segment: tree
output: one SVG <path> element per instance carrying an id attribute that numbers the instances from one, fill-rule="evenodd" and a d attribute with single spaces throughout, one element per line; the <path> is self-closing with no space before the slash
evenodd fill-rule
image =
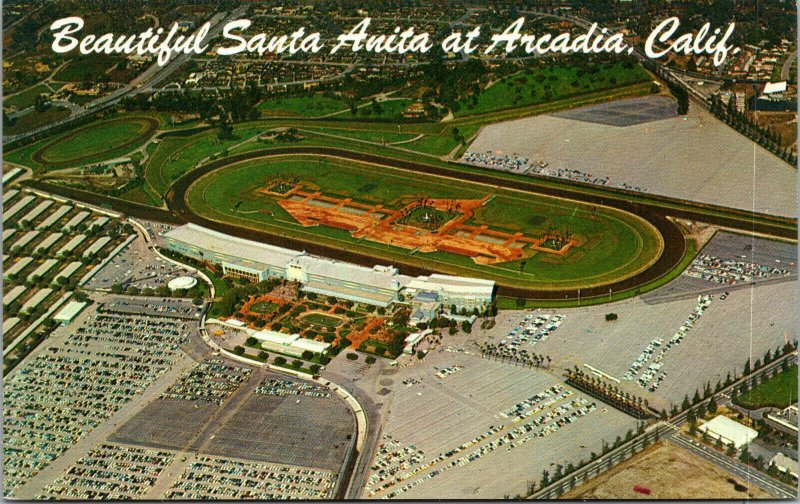
<path id="1" fill-rule="evenodd" d="M 286 360 L 283 356 L 279 356 L 274 359 L 273 363 L 279 366 L 282 366 L 286 364 Z"/>
<path id="2" fill-rule="evenodd" d="M 618 315 L 615 313 L 607 313 L 605 316 L 605 320 L 611 322 L 609 321 L 614 321 L 618 319 Z"/>
<path id="3" fill-rule="evenodd" d="M 252 336 L 251 336 L 247 338 L 245 342 L 245 345 L 250 346 L 252 347 L 257 345 L 258 343 L 258 339 Z"/>
<path id="4" fill-rule="evenodd" d="M 708 404 L 707 408 L 709 413 L 714 414 L 716 413 L 717 409 L 717 405 L 715 397 L 716 396 L 712 396 L 709 401 Z"/>
<path id="5" fill-rule="evenodd" d="M 317 375 L 319 372 L 321 368 L 322 367 L 318 364 L 313 364 L 310 366 L 310 370 L 313 375 Z"/>
<path id="6" fill-rule="evenodd" d="M 376 357 L 371 355 L 365 358 L 365 362 L 367 365 L 371 365 L 375 363 L 376 361 Z"/>
<path id="7" fill-rule="evenodd" d="M 549 477 L 549 472 L 545 469 L 544 471 L 543 469 L 542 477 L 540 483 L 540 488 L 542 488 L 546 487 L 549 483 L 550 482 Z"/>
<path id="8" fill-rule="evenodd" d="M 264 361 L 268 360 L 269 356 L 269 354 L 265 351 L 260 351 L 258 355 L 258 358 L 263 361 Z"/>
<path id="9" fill-rule="evenodd" d="M 297 369 L 301 368 L 303 363 L 301 360 L 295 359 L 294 359 L 291 364 L 292 367 L 296 369 Z"/>
<path id="10" fill-rule="evenodd" d="M 314 354 L 309 350 L 304 350 L 301 355 L 303 359 L 308 360 L 312 359 Z"/>
<path id="11" fill-rule="evenodd" d="M 350 360 L 354 361 L 358 359 L 358 354 L 357 354 L 353 352 L 349 352 L 346 354 L 346 358 L 349 360 Z"/>
<path id="12" fill-rule="evenodd" d="M 237 355 L 242 355 L 246 352 L 245 351 L 244 347 L 238 345 L 234 347 L 233 352 Z"/>

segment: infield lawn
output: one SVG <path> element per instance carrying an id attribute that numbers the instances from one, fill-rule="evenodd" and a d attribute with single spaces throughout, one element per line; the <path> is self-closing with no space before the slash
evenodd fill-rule
<path id="1" fill-rule="evenodd" d="M 302 240 L 320 242 L 348 250 L 361 251 L 368 249 L 372 255 L 388 261 L 399 260 L 454 274 L 491 278 L 508 285 L 555 289 L 586 287 L 626 278 L 646 268 L 658 258 L 662 249 L 661 237 L 649 223 L 633 215 L 606 207 L 593 207 L 579 202 L 523 193 L 501 188 L 437 176 L 429 176 L 388 167 L 370 165 L 321 156 L 296 155 L 246 161 L 216 170 L 196 180 L 187 193 L 188 205 L 200 215 L 230 224 L 289 235 Z M 483 265 L 477 264 L 469 257 L 446 252 L 416 253 L 406 249 L 371 241 L 353 239 L 347 231 L 325 226 L 302 227 L 272 197 L 259 192 L 278 176 L 294 178 L 326 195 L 351 198 L 355 201 L 397 208 L 424 195 L 431 198 L 458 199 L 480 199 L 489 194 L 494 197 L 477 211 L 468 224 L 535 236 L 551 228 L 558 230 L 568 229 L 585 243 L 562 256 L 532 251 L 527 260 Z"/>

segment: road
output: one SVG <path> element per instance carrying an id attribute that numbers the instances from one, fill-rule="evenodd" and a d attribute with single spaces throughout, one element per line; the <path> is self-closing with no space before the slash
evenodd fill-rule
<path id="1" fill-rule="evenodd" d="M 165 65 L 159 66 L 156 61 L 129 84 L 85 105 L 82 111 L 73 114 L 67 118 L 21 134 L 3 137 L 3 145 L 8 143 L 38 135 L 48 130 L 71 122 L 90 115 L 113 106 L 125 98 L 141 93 L 150 91 L 159 83 L 168 77 L 189 59 L 192 55 L 180 54 L 170 59 Z M 225 24 L 231 20 L 239 18 L 245 11 L 248 6 L 242 6 L 226 14 L 221 12 L 214 15 L 209 21 L 211 25 L 206 40 L 211 40 L 220 33 Z"/>
<path id="2" fill-rule="evenodd" d="M 727 471 L 772 493 L 777 497 L 793 499 L 797 498 L 797 490 L 751 468 L 735 459 L 722 455 L 714 449 L 703 446 L 680 432 L 680 428 L 687 423 L 687 410 L 664 421 L 660 421 L 646 429 L 644 433 L 636 435 L 629 441 L 561 479 L 553 482 L 546 487 L 535 492 L 528 499 L 554 499 L 578 485 L 610 469 L 615 465 L 632 456 L 633 450 L 638 451 L 660 437 L 666 439 Z M 794 350 L 744 378 L 740 378 L 713 395 L 714 399 L 722 402 L 724 397 L 743 383 L 750 385 L 756 378 L 781 366 L 784 360 L 789 364 L 797 363 L 798 351 Z M 708 404 L 710 397 L 697 404 Z"/>
<path id="3" fill-rule="evenodd" d="M 794 499 L 798 496 L 796 491 L 753 468 L 729 456 L 722 454 L 714 448 L 710 448 L 699 441 L 688 437 L 684 433 L 675 432 L 667 437 L 670 442 L 719 467 L 747 482 L 752 483 L 769 492 L 775 496 L 784 499 Z"/>

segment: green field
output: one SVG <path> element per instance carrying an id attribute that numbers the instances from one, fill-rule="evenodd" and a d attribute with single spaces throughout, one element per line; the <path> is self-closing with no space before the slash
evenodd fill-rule
<path id="1" fill-rule="evenodd" d="M 288 234 L 307 241 L 320 242 L 347 250 L 366 251 L 380 259 L 412 262 L 452 274 L 475 275 L 492 278 L 505 284 L 557 289 L 591 286 L 625 278 L 647 267 L 658 257 L 661 249 L 660 236 L 652 226 L 635 216 L 609 208 L 600 208 L 593 215 L 590 206 L 577 202 L 538 196 L 530 196 L 504 189 L 440 177 L 422 175 L 388 167 L 379 170 L 358 163 L 316 156 L 299 155 L 247 161 L 217 170 L 197 180 L 187 193 L 188 204 L 198 213 L 212 219 L 244 227 Z M 524 261 L 515 261 L 480 266 L 468 257 L 445 252 L 411 254 L 410 250 L 365 240 L 356 242 L 347 231 L 324 226 L 302 227 L 270 197 L 257 192 L 277 176 L 288 174 L 319 187 L 324 194 L 346 197 L 365 203 L 380 203 L 389 208 L 398 208 L 424 194 L 431 198 L 479 199 L 489 194 L 495 195 L 491 201 L 476 211 L 469 225 L 487 225 L 496 230 L 534 235 L 550 227 L 558 229 L 569 228 L 573 234 L 584 238 L 587 242 L 562 257 L 537 252 Z"/>
<path id="2" fill-rule="evenodd" d="M 259 103 L 258 108 L 263 116 L 286 117 L 316 117 L 326 115 L 344 110 L 349 108 L 349 103 L 345 100 L 331 97 L 320 94 L 296 97 L 286 97 L 275 99 L 266 99 Z"/>
<path id="3" fill-rule="evenodd" d="M 108 70 L 125 59 L 107 55 L 93 55 L 91 56 L 77 57 L 56 73 L 53 80 L 64 82 L 72 82 L 95 81 L 107 75 Z"/>
<path id="4" fill-rule="evenodd" d="M 60 135 L 31 154 L 31 160 L 46 169 L 54 169 L 91 163 L 122 156 L 142 145 L 155 131 L 159 124 L 158 120 L 148 116 L 126 116 L 90 124 Z"/>
<path id="5" fill-rule="evenodd" d="M 489 86 L 480 93 L 476 102 L 472 99 L 463 99 L 455 116 L 463 116 L 550 102 L 569 97 L 647 81 L 652 78 L 638 65 L 618 61 L 618 63 L 590 64 L 585 67 L 548 67 L 525 70 L 503 78 Z"/>
<path id="6" fill-rule="evenodd" d="M 277 304 L 269 301 L 260 301 L 255 303 L 250 307 L 250 311 L 260 314 L 266 314 L 273 313 L 277 310 L 278 306 Z"/>
<path id="7" fill-rule="evenodd" d="M 798 368 L 795 364 L 789 370 L 769 379 L 754 387 L 746 393 L 735 398 L 734 403 L 748 409 L 758 409 L 768 406 L 784 408 L 792 404 L 796 404 L 798 400 Z"/>
<path id="8" fill-rule="evenodd" d="M 25 133 L 69 117 L 71 113 L 68 108 L 57 106 L 52 106 L 41 112 L 32 111 L 17 118 L 13 124 L 4 128 L 4 134 L 9 135 L 13 135 Z"/>
<path id="9" fill-rule="evenodd" d="M 53 93 L 48 86 L 44 84 L 38 84 L 12 96 L 3 99 L 4 106 L 10 106 L 21 110 L 34 105 L 37 97 L 41 94 L 45 94 L 49 95 Z"/>
<path id="10" fill-rule="evenodd" d="M 300 317 L 302 321 L 315 325 L 328 327 L 332 329 L 342 324 L 342 319 L 320 313 L 312 313 Z"/>

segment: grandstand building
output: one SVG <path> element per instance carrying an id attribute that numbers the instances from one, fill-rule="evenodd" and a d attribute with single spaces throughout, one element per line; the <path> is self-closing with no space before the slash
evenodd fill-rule
<path id="1" fill-rule="evenodd" d="M 471 310 L 475 308 L 481 309 L 491 304 L 494 297 L 495 281 L 472 278 L 435 274 L 428 276 L 420 276 L 412 280 L 406 287 L 405 292 L 407 296 L 427 302 L 434 298 L 444 306 L 450 306 L 454 305 L 459 309 Z"/>
<path id="2" fill-rule="evenodd" d="M 413 278 L 399 273 L 396 267 L 379 265 L 371 268 L 325 258 L 231 236 L 193 224 L 187 224 L 171 230 L 164 234 L 168 249 L 179 254 L 221 266 L 225 274 L 243 277 L 255 282 L 273 278 L 281 278 L 298 282 L 303 291 L 378 306 L 385 307 L 397 301 L 404 289 L 410 291 L 402 295 L 410 301 L 418 292 L 435 293 L 435 297 L 445 305 L 455 304 L 460 308 L 481 308 L 491 303 L 494 293 L 494 281 L 434 274 L 429 276 Z"/>

